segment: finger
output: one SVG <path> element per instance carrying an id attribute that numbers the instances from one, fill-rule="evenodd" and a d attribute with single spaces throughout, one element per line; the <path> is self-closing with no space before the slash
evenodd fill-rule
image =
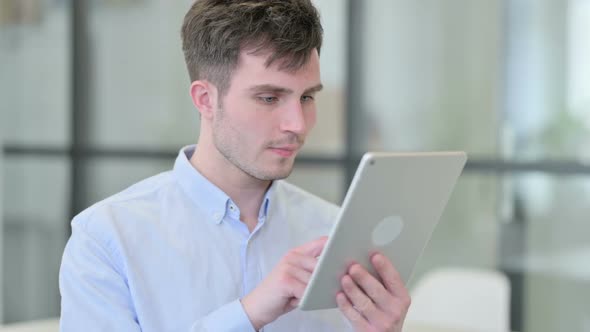
<path id="1" fill-rule="evenodd" d="M 288 306 L 290 307 L 288 308 L 294 308 L 298 307 L 300 300 L 299 298 L 292 298 L 289 302 Z"/>
<path id="2" fill-rule="evenodd" d="M 307 284 L 302 282 L 295 277 L 291 275 L 286 278 L 286 282 L 284 283 L 288 286 L 287 287 L 290 297 L 299 298 L 301 298 L 303 295 Z"/>
<path id="3" fill-rule="evenodd" d="M 406 289 L 403 281 L 401 277 L 398 272 L 388 258 L 381 254 L 377 253 L 371 257 L 371 262 L 378 274 L 381 279 L 384 286 L 388 291 L 395 295 L 402 296 L 408 296 L 408 293 Z"/>
<path id="4" fill-rule="evenodd" d="M 354 308 L 352 304 L 346 296 L 346 295 L 341 292 L 339 292 L 336 297 L 336 301 L 338 305 L 339 309 L 343 314 L 350 322 L 355 330 L 360 331 L 364 330 L 365 331 L 369 330 L 370 325 L 362 315 Z"/>
<path id="5" fill-rule="evenodd" d="M 285 262 L 290 265 L 307 270 L 307 271 L 312 272 L 317 264 L 317 258 L 297 252 L 292 250 L 285 255 Z"/>
<path id="6" fill-rule="evenodd" d="M 286 273 L 287 273 L 294 278 L 305 285 L 305 286 L 308 284 L 312 274 L 312 272 L 304 269 L 297 266 L 292 265 L 288 265 Z"/>
<path id="7" fill-rule="evenodd" d="M 349 269 L 349 274 L 353 280 L 361 289 L 376 305 L 381 311 L 386 311 L 394 305 L 395 300 L 392 294 L 385 288 L 383 284 L 372 275 L 363 267 L 359 264 L 353 264 Z"/>
<path id="8" fill-rule="evenodd" d="M 293 290 L 292 297 L 287 304 L 289 310 L 296 308 L 299 304 L 300 300 L 303 295 L 305 289 L 305 285 L 301 284 L 303 283 L 297 281 L 297 282 L 292 284 Z"/>
<path id="9" fill-rule="evenodd" d="M 346 296 L 356 310 L 362 314 L 369 322 L 379 322 L 384 319 L 383 314 L 376 306 L 374 302 L 363 292 L 349 275 L 345 275 L 341 280 L 342 288 Z"/>
<path id="10" fill-rule="evenodd" d="M 328 238 L 327 236 L 324 236 L 319 238 L 295 248 L 294 251 L 295 251 L 302 254 L 314 257 L 316 257 L 320 255 Z"/>

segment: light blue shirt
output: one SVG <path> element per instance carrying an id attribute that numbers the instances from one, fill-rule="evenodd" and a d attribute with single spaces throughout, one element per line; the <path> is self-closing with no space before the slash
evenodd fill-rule
<path id="1" fill-rule="evenodd" d="M 339 208 L 284 181 L 274 181 L 267 192 L 259 212 L 258 223 L 252 234 L 239 219 L 240 210 L 227 195 L 201 175 L 188 161 L 196 146 L 189 146 L 180 151 L 173 169 L 142 181 L 80 213 L 72 222 L 72 233 L 64 252 L 59 278 L 61 297 L 61 331 L 209 331 L 213 332 L 234 331 L 254 331 L 239 300 L 257 286 L 289 249 L 328 234 Z M 264 332 L 317 331 L 345 331 L 351 329 L 349 324 L 337 309 L 307 312 L 295 309 L 263 328 Z"/>

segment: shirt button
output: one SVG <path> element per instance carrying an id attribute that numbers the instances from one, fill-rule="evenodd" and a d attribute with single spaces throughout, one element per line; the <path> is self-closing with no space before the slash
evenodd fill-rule
<path id="1" fill-rule="evenodd" d="M 216 211 L 213 215 L 213 217 L 216 221 L 217 220 L 221 219 L 222 215 L 221 213 L 217 212 Z"/>

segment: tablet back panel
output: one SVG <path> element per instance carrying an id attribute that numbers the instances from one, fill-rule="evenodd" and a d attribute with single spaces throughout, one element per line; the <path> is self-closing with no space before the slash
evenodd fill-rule
<path id="1" fill-rule="evenodd" d="M 299 306 L 303 310 L 311 310 L 333 308 L 337 307 L 335 296 L 341 288 L 339 281 L 352 262 L 358 262 L 375 275 L 375 271 L 369 261 L 370 254 L 377 251 L 384 253 L 392 261 L 403 280 L 407 283 L 418 259 L 425 247 L 441 215 L 466 161 L 465 152 L 434 152 L 432 153 L 368 153 L 363 156 L 344 201 L 340 213 Z"/>

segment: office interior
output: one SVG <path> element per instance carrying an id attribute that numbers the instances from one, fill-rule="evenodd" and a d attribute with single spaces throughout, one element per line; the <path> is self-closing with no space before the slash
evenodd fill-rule
<path id="1" fill-rule="evenodd" d="M 496 272 L 505 277 L 510 287 L 507 309 L 510 331 L 590 331 L 590 92 L 590 0 L 314 0 L 321 13 L 325 32 L 321 58 L 323 90 L 318 97 L 318 122 L 297 160 L 290 182 L 339 205 L 364 151 L 466 151 L 470 159 L 408 285 L 412 291 L 431 272 L 449 268 Z M 180 147 L 197 142 L 199 118 L 188 95 L 188 81 L 180 43 L 180 25 L 191 0 L 0 0 L 0 8 L 0 226 L 0 322 L 7 324 L 59 317 L 58 271 L 72 215 L 144 178 L 171 168 Z M 458 284 L 455 293 L 466 292 Z"/>

